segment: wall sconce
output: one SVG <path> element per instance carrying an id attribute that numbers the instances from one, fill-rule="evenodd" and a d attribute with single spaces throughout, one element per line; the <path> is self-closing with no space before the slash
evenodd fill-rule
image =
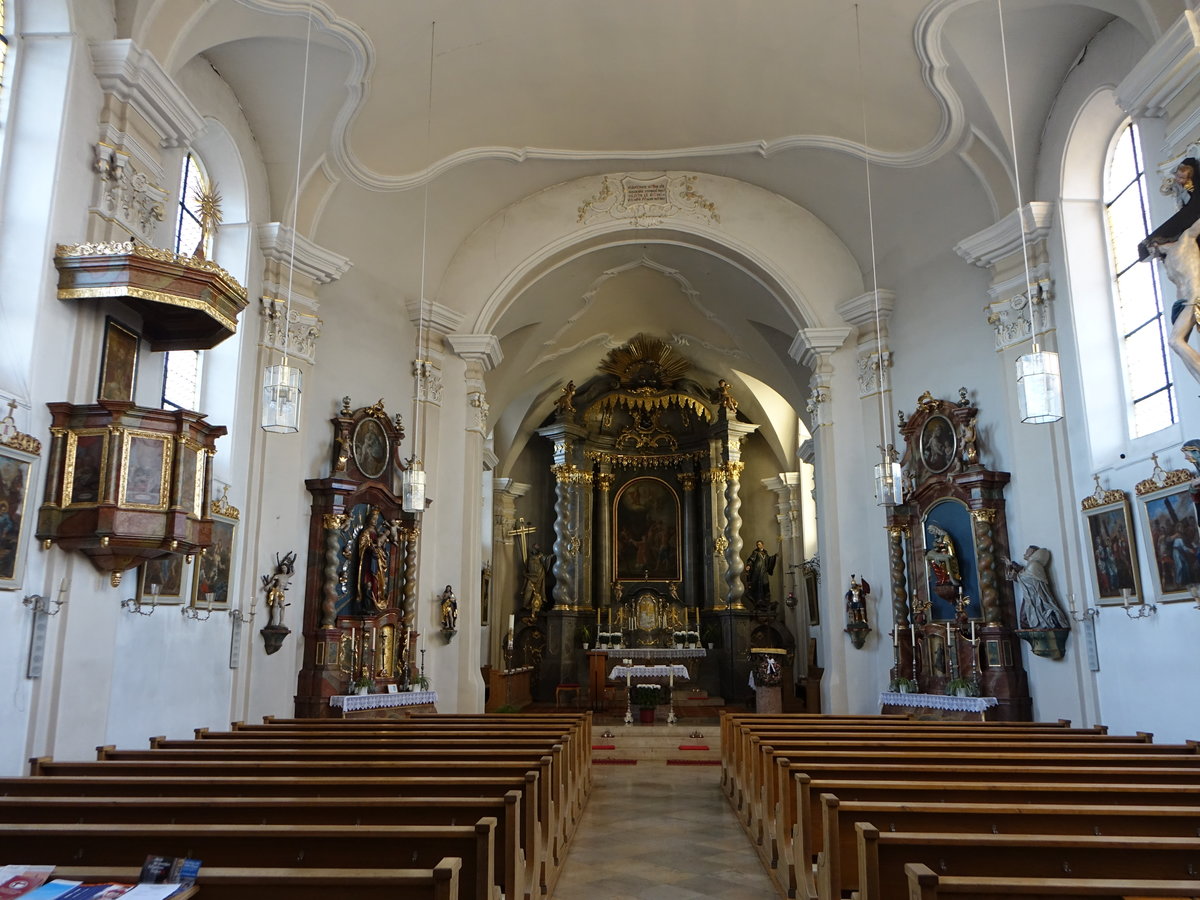
<path id="1" fill-rule="evenodd" d="M 150 604 L 146 604 L 139 598 L 133 597 L 125 599 L 121 603 L 121 607 L 132 614 L 135 613 L 148 616 L 153 614 L 157 606 L 157 602 L 160 588 L 158 584 L 151 584 L 147 586 L 151 596 Z M 144 606 L 148 606 L 149 612 L 142 611 Z"/>
<path id="2" fill-rule="evenodd" d="M 51 599 L 41 595 L 34 594 L 24 597 L 22 603 L 36 615 L 39 614 L 49 616 L 57 615 L 65 601 L 58 599 Z"/>
<path id="3" fill-rule="evenodd" d="M 204 593 L 205 603 L 203 607 L 203 615 L 201 615 L 201 605 L 186 606 L 181 609 L 181 613 L 185 619 L 190 619 L 198 621 L 206 621 L 211 617 L 214 593 L 210 592 Z"/>
<path id="4" fill-rule="evenodd" d="M 1157 605 L 1141 603 L 1135 606 L 1131 604 L 1132 591 L 1127 588 L 1122 589 L 1122 605 L 1127 616 L 1131 619 L 1137 619 L 1151 616 L 1157 613 Z"/>
<path id="5" fill-rule="evenodd" d="M 1074 595 L 1072 592 L 1068 597 L 1070 615 L 1075 621 L 1084 622 L 1093 619 L 1099 615 L 1101 610 L 1097 607 L 1086 606 L 1081 612 L 1076 610 Z"/>

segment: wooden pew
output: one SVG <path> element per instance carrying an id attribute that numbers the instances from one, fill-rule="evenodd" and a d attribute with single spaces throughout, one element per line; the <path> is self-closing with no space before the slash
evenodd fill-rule
<path id="1" fill-rule="evenodd" d="M 206 900 L 325 900 L 337 896 L 351 896 L 358 900 L 458 900 L 461 859 L 447 857 L 430 869 L 251 868 L 202 866 L 197 883 L 199 895 Z M 55 870 L 55 877 L 90 883 L 112 882 L 134 884 L 139 880 L 140 868 L 59 866 Z"/>
<path id="2" fill-rule="evenodd" d="M 907 893 L 906 864 L 921 863 L 949 875 L 1009 877 L 1018 872 L 1022 878 L 1060 878 L 1066 873 L 1078 878 L 1192 879 L 1200 869 L 1200 838 L 1124 837 L 1087 835 L 991 834 L 953 834 L 929 832 L 881 832 L 871 824 L 857 823 L 859 900 L 905 900 Z"/>
<path id="3" fill-rule="evenodd" d="M 1194 837 L 1200 834 L 1200 807 L 1168 806 L 1117 806 L 1103 805 L 1011 804 L 1004 801 L 975 803 L 845 802 L 826 792 L 820 796 L 822 845 L 817 872 L 818 897 L 822 900 L 834 900 L 858 888 L 857 834 L 855 825 L 866 822 L 885 832 L 931 832 L 1021 834 Z"/>
<path id="4" fill-rule="evenodd" d="M 1173 880 L 1040 878 L 996 877 L 991 878 L 939 876 L 926 865 L 910 863 L 905 866 L 909 900 L 979 900 L 982 896 L 994 900 L 1096 900 L 1125 900 L 1129 897 L 1164 897 L 1184 900 L 1200 896 L 1200 880 Z"/>
<path id="5" fill-rule="evenodd" d="M 487 758 L 446 760 L 428 759 L 366 759 L 352 753 L 316 759 L 301 754 L 298 758 L 271 761 L 268 769 L 263 759 L 232 759 L 215 755 L 209 758 L 169 759 L 169 751 L 144 751 L 155 755 L 150 758 L 88 761 L 58 761 L 47 758 L 33 758 L 30 767 L 30 775 L 55 777 L 63 775 L 168 775 L 198 777 L 241 775 L 251 776 L 268 770 L 274 774 L 299 778 L 337 777 L 352 774 L 356 777 L 387 776 L 423 776 L 429 778 L 464 776 L 495 776 L 522 777 L 526 771 L 535 770 L 539 775 L 539 821 L 543 826 L 544 847 L 556 866 L 561 864 L 563 845 L 569 833 L 568 822 L 564 814 L 561 768 L 552 767 L 552 758 L 497 760 Z"/>
<path id="6" fill-rule="evenodd" d="M 400 866 L 432 869 L 448 856 L 461 858 L 459 897 L 496 900 L 500 894 L 493 873 L 495 819 L 486 817 L 469 826 L 404 826 L 286 825 L 91 824 L 0 824 L 0 842 L 9 858 L 21 859 L 33 865 L 69 863 L 76 866 L 110 866 L 127 864 L 131 855 L 152 854 L 200 858 L 205 866 L 263 868 L 377 868 L 384 861 Z"/>
<path id="7" fill-rule="evenodd" d="M 518 777 L 336 777 L 314 778 L 275 776 L 192 777 L 171 775 L 153 776 L 73 776 L 0 778 L 0 798 L 37 796 L 82 799 L 87 797 L 154 798 L 204 798 L 235 795 L 249 801 L 259 798 L 285 798 L 290 802 L 323 798 L 368 803 L 374 798 L 385 800 L 418 798 L 438 804 L 452 803 L 456 798 L 501 797 L 514 789 L 521 794 L 522 846 L 525 850 L 526 868 L 523 880 L 527 894 L 544 892 L 557 875 L 557 866 L 544 847 L 545 824 L 539 821 L 539 775 L 531 770 Z"/>
<path id="8" fill-rule="evenodd" d="M 495 837 L 496 859 L 494 867 L 496 880 L 506 898 L 523 898 L 526 894 L 527 854 L 536 854 L 539 848 L 522 844 L 535 836 L 523 833 L 521 818 L 522 791 L 513 790 L 498 798 L 486 797 L 335 798 L 206 796 L 200 797 L 84 797 L 42 796 L 0 797 L 0 822 L 12 823 L 239 824 L 288 825 L 354 825 L 367 828 L 382 825 L 450 825 L 473 824 L 486 816 L 497 821 Z"/>
<path id="9" fill-rule="evenodd" d="M 808 781 L 862 781 L 904 783 L 914 775 L 914 767 L 908 764 L 806 763 L 796 768 L 785 759 L 776 759 L 776 767 L 780 779 L 784 779 L 773 827 L 763 845 L 764 863 L 775 866 L 782 859 L 786 869 L 783 880 L 789 895 L 814 896 L 816 889 L 810 866 L 803 864 L 818 850 L 801 846 L 817 830 L 814 823 L 819 821 L 819 810 L 812 807 L 820 801 L 809 795 L 801 810 L 802 784 Z M 1043 783 L 1049 786 L 1119 782 L 1137 785 L 1156 785 L 1164 788 L 1183 787 L 1200 790 L 1200 772 L 1190 769 L 1126 766 L 1091 767 L 1077 770 L 1069 766 L 1012 766 L 997 759 L 992 765 L 956 765 L 930 764 L 920 767 L 921 778 L 949 786 L 961 782 L 999 786 L 1018 778 L 1024 783 Z M 799 824 L 801 815 L 806 817 L 804 825 Z"/>

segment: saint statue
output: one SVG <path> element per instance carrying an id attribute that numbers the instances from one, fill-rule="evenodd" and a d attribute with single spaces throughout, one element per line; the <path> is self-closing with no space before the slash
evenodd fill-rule
<path id="1" fill-rule="evenodd" d="M 266 597 L 266 603 L 268 614 L 267 628 L 283 628 L 283 611 L 286 606 L 285 593 L 294 574 L 294 563 L 296 556 L 294 550 L 281 559 L 277 555 L 277 564 L 274 573 L 270 576 L 262 576 L 262 582 Z"/>
<path id="2" fill-rule="evenodd" d="M 870 594 L 871 589 L 865 578 L 860 580 L 852 573 L 849 588 L 845 595 L 847 621 L 850 626 L 867 624 L 866 596 Z"/>
<path id="3" fill-rule="evenodd" d="M 457 630 L 457 620 L 458 604 L 451 585 L 447 584 L 440 597 L 441 627 L 444 632 L 453 632 Z"/>
<path id="4" fill-rule="evenodd" d="M 758 540 L 746 561 L 744 571 L 746 586 L 746 595 L 756 609 L 766 609 L 770 604 L 770 585 L 769 578 L 773 574 L 778 554 L 771 555 L 766 552 L 763 540 Z"/>
<path id="5" fill-rule="evenodd" d="M 955 587 L 961 585 L 961 576 L 957 552 L 950 534 L 938 525 L 931 523 L 926 527 L 933 540 L 933 545 L 926 553 L 926 559 L 937 586 L 948 585 Z"/>
<path id="6" fill-rule="evenodd" d="M 546 599 L 545 592 L 545 584 L 548 567 L 549 557 L 541 552 L 540 545 L 534 544 L 532 551 L 525 555 L 522 591 L 522 600 L 524 608 L 530 609 L 530 618 L 536 618 L 540 613 Z"/>
<path id="7" fill-rule="evenodd" d="M 388 606 L 387 588 L 388 578 L 389 533 L 387 527 L 380 524 L 380 511 L 372 507 L 357 540 L 358 562 L 357 586 L 360 607 L 366 612 L 384 609 Z"/>
<path id="8" fill-rule="evenodd" d="M 1020 584 L 1024 594 L 1019 617 L 1019 626 L 1024 629 L 1044 630 L 1070 628 L 1070 623 L 1054 595 L 1047 571 L 1051 555 L 1049 550 L 1031 544 L 1024 553 L 1024 566 L 1002 556 L 1005 577 Z"/>

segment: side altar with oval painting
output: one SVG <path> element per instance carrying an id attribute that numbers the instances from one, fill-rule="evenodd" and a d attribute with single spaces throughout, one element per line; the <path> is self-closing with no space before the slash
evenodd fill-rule
<path id="1" fill-rule="evenodd" d="M 1001 574 L 1010 555 L 1004 491 L 1011 475 L 986 467 L 981 449 L 979 413 L 963 387 L 956 402 L 933 397 L 928 391 L 921 395 L 911 415 L 900 414 L 900 431 L 906 445 L 902 459 L 903 503 L 889 509 L 887 522 L 894 638 L 893 689 L 939 694 L 953 693 L 997 698 L 998 704 L 988 718 L 1013 721 L 1029 720 L 1033 712 L 1017 634 L 1018 618 L 1012 583 Z"/>
<path id="2" fill-rule="evenodd" d="M 415 570 L 420 529 L 417 514 L 405 511 L 398 492 L 400 475 L 406 469 L 399 450 L 405 434 L 399 416 L 389 417 L 382 400 L 355 410 L 346 396 L 332 422 L 332 441 L 324 475 L 304 482 L 312 498 L 303 613 L 304 658 L 297 685 L 296 716 L 321 717 L 335 715 L 328 698 L 349 693 L 352 685 L 367 684 L 372 692 L 412 689 L 418 680 L 415 649 L 417 637 Z"/>

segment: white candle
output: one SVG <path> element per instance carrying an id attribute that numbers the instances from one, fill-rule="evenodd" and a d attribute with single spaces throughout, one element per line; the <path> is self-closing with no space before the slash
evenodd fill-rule
<path id="1" fill-rule="evenodd" d="M 893 637 L 893 646 L 898 647 L 899 642 L 898 627 L 894 628 L 892 633 Z"/>
<path id="2" fill-rule="evenodd" d="M 952 628 L 950 623 L 948 622 L 946 626 L 947 643 L 950 643 L 952 639 Z"/>
<path id="3" fill-rule="evenodd" d="M 1075 612 L 1076 608 L 1073 591 L 1068 597 L 1069 605 L 1071 612 Z"/>
<path id="4" fill-rule="evenodd" d="M 1126 609 L 1130 606 L 1131 594 L 1131 590 L 1127 588 L 1122 589 L 1123 605 Z"/>
<path id="5" fill-rule="evenodd" d="M 976 639 L 976 624 L 973 619 L 971 622 L 971 642 L 974 643 Z"/>
<path id="6" fill-rule="evenodd" d="M 376 630 L 372 628 L 371 635 L 371 650 L 374 654 L 376 647 Z"/>
<path id="7" fill-rule="evenodd" d="M 515 630 L 515 614 L 509 614 L 508 629 L 510 632 Z"/>
<path id="8" fill-rule="evenodd" d="M 915 625 L 910 626 L 910 642 L 915 651 L 916 641 L 916 632 Z"/>

